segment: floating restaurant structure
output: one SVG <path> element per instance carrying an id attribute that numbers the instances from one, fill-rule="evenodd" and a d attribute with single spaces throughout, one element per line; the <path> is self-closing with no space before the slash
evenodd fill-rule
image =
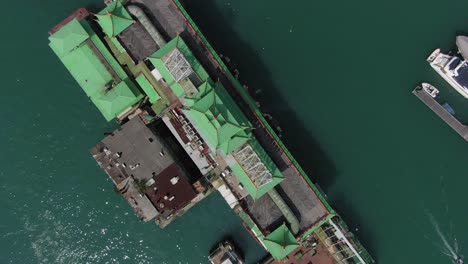
<path id="1" fill-rule="evenodd" d="M 118 1 L 108 3 L 107 7 L 95 14 L 80 8 L 50 31 L 50 46 L 107 121 L 115 120 L 122 126 L 91 149 L 92 155 L 112 180 L 116 188 L 128 201 L 139 217 L 146 222 L 153 219 L 163 228 L 215 190 L 219 191 L 232 209 L 237 213 L 252 236 L 277 260 L 292 259 L 291 254 L 299 252 L 310 252 L 311 244 L 318 243 L 330 259 L 337 263 L 373 263 L 372 259 L 305 173 L 265 119 L 260 109 L 217 54 L 177 0 L 132 0 L 125 3 Z"/>

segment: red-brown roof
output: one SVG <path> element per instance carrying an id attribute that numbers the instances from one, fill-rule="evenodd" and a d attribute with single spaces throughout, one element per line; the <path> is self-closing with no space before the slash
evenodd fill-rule
<path id="1" fill-rule="evenodd" d="M 190 184 L 176 164 L 174 163 L 157 175 L 153 176 L 155 183 L 151 185 L 149 189 L 146 193 L 148 197 L 162 215 L 167 215 L 175 213 L 189 203 L 196 195 Z M 178 177 L 177 183 L 173 184 L 170 182 L 174 177 Z"/>

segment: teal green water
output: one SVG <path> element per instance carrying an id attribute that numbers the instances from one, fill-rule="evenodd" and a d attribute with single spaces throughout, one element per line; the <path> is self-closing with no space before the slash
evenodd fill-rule
<path id="1" fill-rule="evenodd" d="M 431 241 L 440 243 L 427 213 L 434 215 L 446 237 L 456 236 L 462 253 L 467 254 L 468 238 L 466 195 L 468 154 L 467 144 L 409 92 L 419 81 L 429 81 L 438 86 L 467 122 L 468 103 L 451 90 L 423 61 L 435 47 L 452 48 L 456 32 L 468 32 L 468 2 L 396 1 L 381 3 L 373 1 L 314 2 L 310 1 L 192 1 L 188 1 L 188 10 L 217 49 L 238 64 L 242 80 L 253 89 L 260 89 L 263 108 L 274 115 L 282 125 L 286 142 L 305 168 L 327 193 L 332 204 L 342 215 L 380 264 L 451 263 Z M 224 236 L 231 235 L 241 246 L 250 264 L 263 256 L 264 252 L 250 237 L 219 195 L 213 195 L 165 230 L 160 230 L 153 223 L 141 224 L 123 199 L 112 191 L 111 183 L 88 154 L 88 149 L 102 138 L 104 132 L 111 131 L 116 125 L 107 124 L 47 46 L 47 30 L 79 6 L 99 6 L 102 2 L 81 0 L 68 1 L 49 0 L 9 2 L 0 27 L 5 37 L 1 45 L 3 93 L 0 99 L 0 147 L 0 204 L 3 211 L 0 227 L 0 263 L 205 263 L 208 250 Z"/>

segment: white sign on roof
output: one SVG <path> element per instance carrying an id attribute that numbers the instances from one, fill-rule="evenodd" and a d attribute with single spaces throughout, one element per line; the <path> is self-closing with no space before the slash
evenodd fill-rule
<path id="1" fill-rule="evenodd" d="M 156 79 L 158 81 L 162 79 L 162 76 L 160 72 L 155 68 L 155 69 L 151 71 L 152 74 Z"/>

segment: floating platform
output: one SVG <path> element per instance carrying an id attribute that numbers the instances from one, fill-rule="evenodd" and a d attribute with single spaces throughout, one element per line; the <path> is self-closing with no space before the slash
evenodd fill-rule
<path id="1" fill-rule="evenodd" d="M 123 194 L 142 221 L 154 219 L 163 228 L 217 188 L 237 215 L 241 218 L 246 229 L 276 260 L 281 261 L 292 257 L 305 260 L 305 248 L 311 239 L 319 239 L 318 231 L 325 226 L 331 226 L 326 230 L 333 230 L 320 238 L 334 242 L 324 249 L 338 261 L 346 259 L 346 263 L 370 263 L 374 262 L 326 200 L 323 194 L 312 182 L 277 135 L 257 104 L 236 77 L 212 47 L 186 12 L 179 0 L 127 0 L 124 5 L 121 1 L 107 1 L 109 5 L 96 14 L 80 9 L 53 29 L 49 38 L 51 47 L 107 121 L 115 120 L 121 126 L 91 150 L 92 155 L 113 181 L 117 191 Z M 233 247 L 223 242 L 217 251 L 218 263 L 244 263 L 233 255 Z M 325 264 L 322 260 L 313 262 Z"/>
<path id="2" fill-rule="evenodd" d="M 454 130 L 463 138 L 468 142 L 468 126 L 464 125 L 445 108 L 440 104 L 433 98 L 428 94 L 422 90 L 423 89 L 419 86 L 414 89 L 412 93 L 416 96 L 434 112 Z"/>

